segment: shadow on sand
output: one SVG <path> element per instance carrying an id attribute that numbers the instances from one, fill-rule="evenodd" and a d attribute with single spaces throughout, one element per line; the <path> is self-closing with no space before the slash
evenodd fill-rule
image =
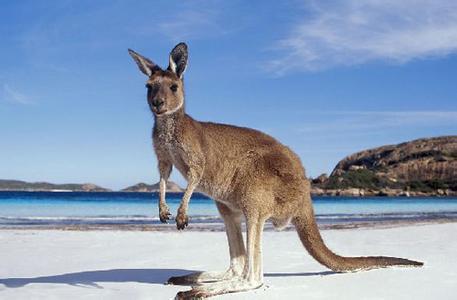
<path id="1" fill-rule="evenodd" d="M 0 278 L 0 283 L 9 288 L 18 288 L 33 283 L 43 283 L 66 284 L 74 286 L 101 288 L 97 283 L 108 282 L 131 282 L 157 284 L 163 284 L 172 276 L 180 276 L 191 273 L 196 271 L 180 269 L 114 269 L 110 270 L 101 270 L 70 273 L 58 275 L 24 278 Z M 264 277 L 279 277 L 302 276 L 324 276 L 338 273 L 328 271 L 323 272 L 295 273 L 265 273 Z"/>
<path id="2" fill-rule="evenodd" d="M 18 288 L 33 283 L 44 283 L 67 284 L 77 286 L 87 286 L 101 288 L 97 283 L 106 282 L 131 282 L 157 284 L 163 284 L 172 276 L 179 276 L 194 272 L 196 272 L 191 270 L 175 269 L 113 269 L 109 270 L 101 270 L 70 273 L 58 275 L 24 278 L 0 278 L 0 283 L 10 288 Z"/>

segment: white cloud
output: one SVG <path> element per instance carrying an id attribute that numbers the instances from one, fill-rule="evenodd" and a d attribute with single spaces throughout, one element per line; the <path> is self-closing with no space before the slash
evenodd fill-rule
<path id="1" fill-rule="evenodd" d="M 372 130 L 384 130 L 391 131 L 395 129 L 415 128 L 437 126 L 457 126 L 457 111 L 329 111 L 327 112 L 311 112 L 311 114 L 319 120 L 319 116 L 326 116 L 325 121 L 320 123 L 315 120 L 311 123 L 301 127 L 299 131 L 305 133 L 327 133 L 336 134 L 356 132 L 369 132 Z"/>
<path id="2" fill-rule="evenodd" d="M 4 101 L 21 104 L 30 104 L 31 102 L 29 98 L 29 97 L 15 89 L 11 88 L 8 84 L 3 84 L 2 90 L 1 93 L 2 97 L 1 97 Z"/>
<path id="3" fill-rule="evenodd" d="M 370 0 L 366 1 L 350 0 L 322 1 L 311 1 L 304 7 L 307 17 L 297 22 L 288 36 L 278 42 L 275 48 L 281 53 L 279 58 L 270 62 L 268 68 L 282 74 L 291 71 L 300 71 L 319 70 L 341 65 L 355 65 L 375 61 L 387 61 L 395 63 L 405 63 L 415 59 L 444 56 L 452 53 L 457 52 L 457 2 L 444 0 Z"/>

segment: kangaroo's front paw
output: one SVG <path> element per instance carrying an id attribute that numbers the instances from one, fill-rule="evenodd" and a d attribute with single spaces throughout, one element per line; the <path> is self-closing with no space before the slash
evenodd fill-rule
<path id="1" fill-rule="evenodd" d="M 170 220 L 171 213 L 169 211 L 168 207 L 166 207 L 161 209 L 160 208 L 159 215 L 160 221 L 163 223 L 167 223 L 168 220 Z"/>
<path id="2" fill-rule="evenodd" d="M 178 212 L 178 215 L 176 217 L 176 221 L 177 229 L 179 230 L 181 230 L 186 229 L 184 228 L 188 226 L 189 216 L 188 218 L 187 214 Z"/>

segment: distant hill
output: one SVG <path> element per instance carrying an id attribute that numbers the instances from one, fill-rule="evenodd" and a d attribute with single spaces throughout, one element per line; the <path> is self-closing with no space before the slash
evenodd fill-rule
<path id="1" fill-rule="evenodd" d="M 121 190 L 121 191 L 126 192 L 159 192 L 159 183 L 149 185 L 145 183 L 140 183 L 133 185 Z M 185 191 L 181 188 L 175 183 L 171 181 L 167 181 L 167 192 L 182 192 Z"/>
<path id="2" fill-rule="evenodd" d="M 28 182 L 16 180 L 4 180 L 0 179 L 0 191 L 68 191 L 91 192 L 106 192 L 111 190 L 90 183 L 80 184 L 54 184 L 46 182 Z"/>
<path id="3" fill-rule="evenodd" d="M 329 177 L 322 175 L 312 181 L 315 188 L 326 190 L 337 190 L 357 189 L 366 194 L 396 194 L 400 193 L 420 195 L 432 194 L 445 195 L 457 194 L 457 136 L 445 136 L 441 137 L 420 139 L 395 145 L 389 145 L 362 151 L 350 155 L 339 162 Z M 358 193 L 354 190 L 350 193 Z"/>
<path id="4" fill-rule="evenodd" d="M 441 137 L 420 139 L 395 145 L 389 145 L 361 151 L 348 156 L 340 161 L 329 176 L 324 174 L 312 180 L 312 194 L 319 195 L 370 196 L 375 195 L 386 196 L 429 196 L 438 195 L 443 196 L 448 195 L 457 196 L 457 136 L 445 136 Z M 72 191 L 95 192 L 107 192 L 111 190 L 92 184 L 55 184 L 44 182 L 29 182 L 14 180 L 0 180 L 0 191 Z M 121 190 L 125 192 L 159 192 L 159 183 L 150 185 L 143 183 L 139 183 Z M 167 185 L 167 192 L 181 192 L 185 191 L 176 184 L 170 180 Z"/>

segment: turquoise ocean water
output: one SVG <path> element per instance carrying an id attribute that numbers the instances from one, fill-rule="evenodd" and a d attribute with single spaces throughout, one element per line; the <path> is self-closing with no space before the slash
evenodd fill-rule
<path id="1" fill-rule="evenodd" d="M 150 225 L 159 224 L 157 203 L 159 196 L 155 193 L 116 193 L 42 192 L 0 192 L 0 228 L 11 227 L 20 227 L 74 225 Z M 438 219 L 457 220 L 457 198 L 432 198 L 377 197 L 369 198 L 333 197 L 314 197 L 313 201 L 318 223 L 325 224 L 353 223 L 387 221 L 424 221 Z M 221 223 L 214 201 L 196 193 L 191 200 L 189 212 L 192 223 Z M 182 194 L 176 193 L 167 193 L 167 201 L 173 214 L 177 211 Z"/>

